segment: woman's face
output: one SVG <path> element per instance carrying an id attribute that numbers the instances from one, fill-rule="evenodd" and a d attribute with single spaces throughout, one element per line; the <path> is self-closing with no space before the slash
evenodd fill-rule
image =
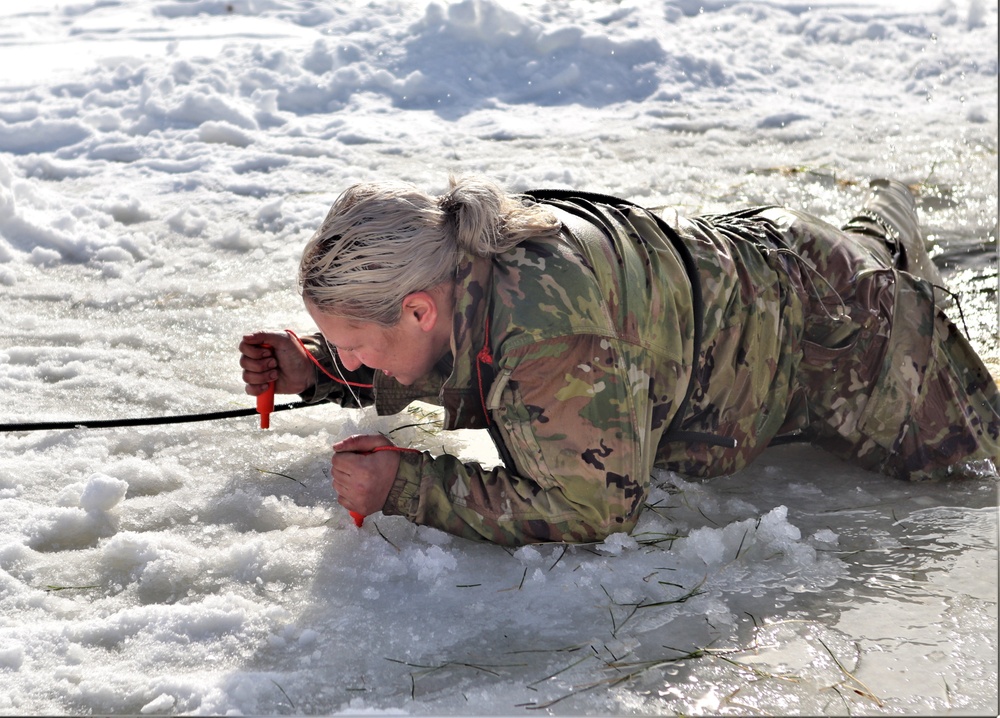
<path id="1" fill-rule="evenodd" d="M 308 300 L 304 301 L 306 309 L 328 342 L 336 351 L 345 369 L 353 371 L 363 366 L 379 371 L 403 385 L 410 385 L 429 374 L 435 365 L 450 349 L 451 313 L 439 314 L 437 305 L 428 293 L 421 292 L 406 297 L 399 322 L 391 327 L 360 321 L 322 312 Z"/>

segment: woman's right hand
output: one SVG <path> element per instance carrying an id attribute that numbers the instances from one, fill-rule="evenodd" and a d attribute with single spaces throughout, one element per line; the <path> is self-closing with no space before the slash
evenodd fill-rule
<path id="1" fill-rule="evenodd" d="M 257 332 L 244 336 L 239 344 L 240 358 L 240 365 L 243 369 L 242 378 L 245 383 L 245 391 L 248 395 L 257 396 L 263 393 L 271 382 L 275 382 L 275 394 L 296 394 L 304 392 L 315 383 L 314 366 L 303 347 L 286 333 Z"/>

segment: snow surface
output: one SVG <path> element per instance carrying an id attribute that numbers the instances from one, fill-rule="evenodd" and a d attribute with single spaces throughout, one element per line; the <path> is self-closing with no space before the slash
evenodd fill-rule
<path id="1" fill-rule="evenodd" d="M 928 238 L 961 302 L 975 346 L 997 372 L 997 5 L 995 1 L 594 0 L 331 3 L 308 0 L 0 0 L 0 421 L 84 420 L 220 410 L 253 405 L 242 392 L 235 348 L 241 333 L 258 327 L 311 329 L 293 285 L 300 249 L 341 189 L 360 179 L 398 177 L 440 192 L 450 173 L 486 172 L 511 188 L 578 187 L 696 212 L 781 201 L 841 222 L 859 204 L 869 177 L 894 176 L 917 187 Z M 0 433 L 0 713 L 231 714 L 824 714 L 997 715 L 997 487 L 995 481 L 913 486 L 859 471 L 806 447 L 778 447 L 739 475 L 701 483 L 661 474 L 636 532 L 595 546 L 498 549 L 378 515 L 358 531 L 333 498 L 326 473 L 330 443 L 351 433 L 435 420 L 427 406 L 395 419 L 319 406 L 275 415 L 264 433 L 250 419 L 132 429 Z M 474 431 L 443 435 L 428 425 L 394 432 L 398 442 L 489 464 L 497 459 L 488 441 Z"/>

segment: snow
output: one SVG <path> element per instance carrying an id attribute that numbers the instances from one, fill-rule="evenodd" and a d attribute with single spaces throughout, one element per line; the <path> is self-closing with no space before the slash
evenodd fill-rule
<path id="1" fill-rule="evenodd" d="M 299 252 L 339 192 L 354 181 L 392 176 L 441 192 L 450 173 L 486 173 L 512 188 L 579 187 L 694 213 L 779 201 L 843 222 L 861 200 L 867 179 L 888 174 L 916 186 L 932 252 L 959 294 L 974 345 L 1000 376 L 997 293 L 997 5 L 995 1 L 489 0 L 329 3 L 306 0 L 0 1 L 0 385 L 5 422 L 155 416 L 253 406 L 242 392 L 235 347 L 247 329 L 312 328 L 294 289 Z M 322 406 L 276 414 L 267 433 L 250 419 L 128 429 L 0 433 L 0 714 L 274 714 L 407 715 L 634 714 L 997 714 L 997 484 L 992 480 L 913 486 L 856 470 L 806 446 L 779 447 L 738 475 L 701 483 L 660 473 L 637 531 L 594 546 L 501 548 L 473 543 L 377 514 L 358 530 L 333 498 L 328 476 L 330 445 L 352 433 L 434 421 L 433 410 L 419 406 L 399 418 Z M 396 430 L 398 443 L 493 465 L 496 452 L 479 432 L 439 433 L 430 425 Z"/>

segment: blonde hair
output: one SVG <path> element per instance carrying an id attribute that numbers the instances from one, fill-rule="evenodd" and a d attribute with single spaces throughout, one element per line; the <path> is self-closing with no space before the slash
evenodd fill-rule
<path id="1" fill-rule="evenodd" d="M 438 198 L 400 182 L 359 183 L 345 190 L 333 204 L 322 225 L 305 246 L 299 269 L 299 285 L 302 296 L 322 312 L 392 327 L 399 321 L 402 301 L 408 294 L 428 290 L 454 278 L 459 263 L 464 253 L 486 258 L 507 251 L 526 239 L 553 235 L 559 232 L 562 223 L 544 207 L 508 194 L 486 178 L 451 178 L 448 192 Z"/>

